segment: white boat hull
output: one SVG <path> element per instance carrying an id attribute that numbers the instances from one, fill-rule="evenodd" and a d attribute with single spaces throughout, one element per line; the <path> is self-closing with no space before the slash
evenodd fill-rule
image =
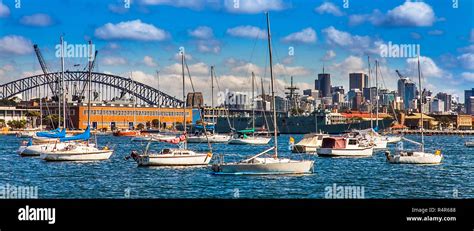
<path id="1" fill-rule="evenodd" d="M 56 144 L 42 144 L 27 146 L 21 146 L 17 152 L 22 156 L 40 156 L 41 153 L 47 151 L 53 150 L 54 148 L 61 149 L 63 148 L 68 144 L 64 143 L 58 143 Z"/>
<path id="2" fill-rule="evenodd" d="M 188 166 L 205 165 L 209 164 L 210 160 L 212 159 L 212 155 L 206 154 L 182 155 L 178 155 L 156 154 L 149 155 L 142 155 L 136 160 L 139 166 Z"/>
<path id="3" fill-rule="evenodd" d="M 388 144 L 387 140 L 384 140 L 380 138 L 377 138 L 373 140 L 374 147 L 372 148 L 377 149 L 386 149 L 387 147 L 387 142 Z"/>
<path id="4" fill-rule="evenodd" d="M 187 138 L 187 142 L 190 143 L 207 143 L 208 139 L 210 143 L 225 143 L 229 141 L 230 137 L 231 136 L 223 135 L 211 135 L 207 136 L 191 136 Z"/>
<path id="5" fill-rule="evenodd" d="M 265 145 L 269 143 L 271 139 L 270 137 L 250 137 L 246 138 L 242 138 L 232 139 L 228 142 L 229 144 L 246 145 Z"/>
<path id="6" fill-rule="evenodd" d="M 341 149 L 325 148 L 321 148 L 317 149 L 317 152 L 318 156 L 325 156 L 334 157 L 343 156 L 347 157 L 356 156 L 354 157 L 372 156 L 373 154 L 373 148 L 371 147 L 365 147 L 367 148 L 347 149 Z"/>
<path id="7" fill-rule="evenodd" d="M 468 147 L 474 147 L 474 141 L 470 141 L 469 143 L 469 141 L 465 143 L 465 146 Z"/>
<path id="8" fill-rule="evenodd" d="M 286 159 L 282 159 L 281 161 L 266 163 L 238 163 L 216 164 L 211 167 L 215 174 L 230 175 L 258 175 L 281 174 L 308 174 L 313 172 L 314 161 L 295 161 Z"/>
<path id="9" fill-rule="evenodd" d="M 401 137 L 399 136 L 386 136 L 387 143 L 396 143 L 401 141 Z"/>
<path id="10" fill-rule="evenodd" d="M 387 160 L 389 163 L 398 164 L 440 164 L 442 160 L 443 156 L 441 155 L 437 155 L 429 153 L 418 152 L 414 152 L 410 155 L 402 155 L 398 154 L 394 155 L 390 155 L 389 153 L 385 154 L 387 155 Z"/>
<path id="11" fill-rule="evenodd" d="M 113 154 L 113 150 L 103 151 L 104 150 L 100 150 L 96 152 L 82 153 L 75 153 L 53 152 L 45 152 L 40 155 L 40 156 L 43 160 L 50 161 L 94 161 L 105 160 L 109 159 L 112 154 Z"/>

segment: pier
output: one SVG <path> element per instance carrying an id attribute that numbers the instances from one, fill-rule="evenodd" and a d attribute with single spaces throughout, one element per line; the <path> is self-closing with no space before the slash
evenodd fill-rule
<path id="1" fill-rule="evenodd" d="M 432 135 L 455 135 L 462 136 L 466 135 L 467 136 L 474 135 L 474 130 L 423 130 L 424 134 L 429 136 Z M 421 134 L 421 130 L 396 130 L 391 132 L 393 134 L 400 134 L 404 135 L 411 134 Z"/>

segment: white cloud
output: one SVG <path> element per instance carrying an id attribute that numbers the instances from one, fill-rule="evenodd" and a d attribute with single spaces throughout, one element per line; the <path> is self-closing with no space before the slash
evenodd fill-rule
<path id="1" fill-rule="evenodd" d="M 125 58 L 121 57 L 107 56 L 108 57 L 101 58 L 101 63 L 105 65 L 115 66 L 119 65 L 123 65 L 127 64 L 127 60 Z"/>
<path id="2" fill-rule="evenodd" d="M 199 62 L 194 64 L 188 65 L 190 72 L 191 76 L 200 75 L 209 75 L 209 66 L 203 62 Z M 177 63 L 167 66 L 163 69 L 163 73 L 166 74 L 182 75 L 182 68 L 181 63 Z M 187 55 L 186 58 L 187 60 Z"/>
<path id="3" fill-rule="evenodd" d="M 457 58 L 460 63 L 462 67 L 470 70 L 474 70 L 474 53 L 466 53 L 457 57 Z"/>
<path id="4" fill-rule="evenodd" d="M 321 59 L 324 61 L 328 61 L 330 60 L 336 56 L 336 54 L 333 50 L 330 50 L 326 51 L 326 52 L 323 58 Z"/>
<path id="5" fill-rule="evenodd" d="M 196 29 L 188 31 L 188 34 L 193 37 L 199 39 L 210 39 L 214 37 L 213 31 L 212 28 L 205 26 L 200 26 L 196 28 Z"/>
<path id="6" fill-rule="evenodd" d="M 330 2 L 324 2 L 324 3 L 319 6 L 320 7 L 315 8 L 315 12 L 319 13 L 320 14 L 331 14 L 335 16 L 342 16 L 343 14 L 338 7 L 334 4 Z"/>
<path id="7" fill-rule="evenodd" d="M 315 30 L 311 28 L 306 28 L 301 31 L 293 33 L 283 38 L 282 41 L 284 42 L 291 43 L 289 42 L 304 43 L 315 43 L 317 39 L 317 36 Z"/>
<path id="8" fill-rule="evenodd" d="M 348 32 L 337 30 L 332 26 L 327 28 L 323 29 L 323 33 L 325 34 L 326 39 L 328 43 L 334 45 L 347 49 L 352 52 L 360 54 L 365 53 L 370 53 L 374 54 L 378 52 L 379 47 L 383 41 L 378 40 L 374 40 L 367 36 L 352 35 Z"/>
<path id="9" fill-rule="evenodd" d="M 360 24 L 367 21 L 377 26 L 409 27 L 421 27 L 432 26 L 436 19 L 435 14 L 431 6 L 426 3 L 422 2 L 413 2 L 406 0 L 402 5 L 398 6 L 384 14 L 376 9 L 370 14 L 351 15 L 349 19 L 349 25 L 355 25 Z"/>
<path id="10" fill-rule="evenodd" d="M 148 56 L 144 56 L 143 61 L 143 63 L 147 66 L 152 67 L 156 67 L 157 65 L 152 57 Z"/>
<path id="11" fill-rule="evenodd" d="M 0 1 L 0 18 L 7 17 L 10 15 L 10 11 L 9 8 Z"/>
<path id="12" fill-rule="evenodd" d="M 358 72 L 366 72 L 366 67 L 364 66 L 364 62 L 361 57 L 357 57 L 351 55 L 345 59 L 340 63 L 336 63 L 331 66 L 330 65 L 330 69 L 334 71 L 338 71 L 341 76 L 349 76 L 349 73 Z"/>
<path id="13" fill-rule="evenodd" d="M 221 50 L 220 42 L 216 40 L 212 39 L 210 40 L 201 40 L 197 41 L 197 50 L 202 53 L 214 53 L 216 54 L 220 52 Z"/>
<path id="14" fill-rule="evenodd" d="M 145 5 L 162 5 L 175 7 L 182 8 L 187 8 L 195 10 L 199 10 L 203 9 L 206 5 L 211 5 L 212 3 L 217 4 L 216 1 L 210 0 L 140 0 L 139 3 Z"/>
<path id="15" fill-rule="evenodd" d="M 250 38 L 258 38 L 263 39 L 267 38 L 266 31 L 263 29 L 253 26 L 248 25 L 246 26 L 240 26 L 228 29 L 227 31 L 227 35 L 228 34 L 235 37 Z"/>
<path id="16" fill-rule="evenodd" d="M 465 72 L 461 73 L 461 75 L 465 81 L 466 80 L 472 82 L 474 82 L 474 72 Z"/>
<path id="17" fill-rule="evenodd" d="M 143 23 L 139 19 L 137 20 L 121 22 L 117 24 L 108 23 L 100 27 L 95 30 L 95 36 L 99 38 L 107 40 L 112 39 L 125 39 L 145 41 L 161 41 L 165 40 L 170 36 L 167 32 L 151 24 Z"/>
<path id="18" fill-rule="evenodd" d="M 424 77 L 428 78 L 432 77 L 436 78 L 447 77 L 449 76 L 445 71 L 438 67 L 436 63 L 430 58 L 425 56 L 420 56 L 420 62 L 421 72 L 423 76 Z M 414 76 L 418 76 L 418 58 L 407 58 L 406 61 L 407 68 L 406 72 L 410 74 L 408 75 Z"/>
<path id="19" fill-rule="evenodd" d="M 6 35 L 8 36 L 1 37 L 0 40 L 0 55 L 1 53 L 8 54 L 14 54 L 21 55 L 28 54 L 32 52 L 33 52 L 33 45 L 30 40 L 24 37 L 16 35 Z"/>
<path id="20" fill-rule="evenodd" d="M 302 66 L 286 66 L 282 64 L 278 63 L 273 66 L 274 73 L 278 75 L 291 76 L 306 76 L 311 75 L 311 70 L 308 69 Z"/>
<path id="21" fill-rule="evenodd" d="M 229 12 L 236 13 L 253 14 L 265 12 L 270 11 L 280 11 L 285 9 L 286 7 L 282 0 L 241 0 L 237 1 L 233 0 L 224 0 L 224 5 L 225 9 Z"/>
<path id="22" fill-rule="evenodd" d="M 181 62 L 181 57 L 182 59 L 180 52 L 178 52 L 173 56 L 172 60 L 179 62 Z M 186 61 L 192 61 L 194 59 L 192 55 L 191 54 L 186 52 L 186 53 L 185 57 Z"/>
<path id="23" fill-rule="evenodd" d="M 422 2 L 416 2 L 406 1 L 405 3 L 387 12 L 386 18 L 384 23 L 393 26 L 431 26 L 436 19 L 435 14 L 431 6 L 426 3 Z"/>
<path id="24" fill-rule="evenodd" d="M 29 16 L 24 16 L 20 19 L 20 23 L 24 25 L 30 26 L 41 27 L 46 27 L 51 25 L 55 23 L 54 22 L 52 18 L 49 15 L 40 13 L 39 14 L 27 15 Z"/>

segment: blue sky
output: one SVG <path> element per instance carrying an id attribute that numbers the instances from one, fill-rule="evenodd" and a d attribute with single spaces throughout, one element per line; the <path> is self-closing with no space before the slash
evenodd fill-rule
<path id="1" fill-rule="evenodd" d="M 59 70 L 59 60 L 55 55 L 55 46 L 59 41 L 59 35 L 64 34 L 67 44 L 85 44 L 91 38 L 99 52 L 98 61 L 98 71 L 127 76 L 132 72 L 133 78 L 152 85 L 156 84 L 155 70 L 160 70 L 162 90 L 173 95 L 180 95 L 180 85 L 176 85 L 180 74 L 177 56 L 179 47 L 185 47 L 196 90 L 209 92 L 209 67 L 215 64 L 221 90 L 250 91 L 250 71 L 268 80 L 268 65 L 265 35 L 265 10 L 270 12 L 274 53 L 275 72 L 278 79 L 278 90 L 282 95 L 284 86 L 289 84 L 289 76 L 294 76 L 295 81 L 301 89 L 311 88 L 318 72 L 325 66 L 326 72 L 332 73 L 332 85 L 342 85 L 348 89 L 348 72 L 367 71 L 367 55 L 380 61 L 384 85 L 393 90 L 397 79 L 396 68 L 409 77 L 415 73 L 415 59 L 408 57 L 392 58 L 380 57 L 380 45 L 389 43 L 420 45 L 425 86 L 436 93 L 440 91 L 451 93 L 463 98 L 463 90 L 474 87 L 474 46 L 473 3 L 469 0 L 459 0 L 456 8 L 452 1 L 358 0 L 295 1 L 265 0 L 239 0 L 238 8 L 234 7 L 234 0 L 135 0 L 130 2 L 130 8 L 126 8 L 123 0 L 115 1 L 73 0 L 20 0 L 19 8 L 15 0 L 2 0 L 0 6 L 0 83 L 6 82 L 41 72 L 31 44 L 39 44 L 51 70 Z M 66 58 L 67 69 L 74 69 L 73 64 L 86 64 L 85 58 Z"/>

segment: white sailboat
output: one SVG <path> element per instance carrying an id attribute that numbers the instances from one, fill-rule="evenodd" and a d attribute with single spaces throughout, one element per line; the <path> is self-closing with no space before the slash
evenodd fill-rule
<path id="1" fill-rule="evenodd" d="M 91 101 L 90 103 L 91 95 L 91 73 L 93 65 L 92 62 L 92 44 L 93 43 L 89 42 L 90 53 L 89 62 L 88 89 L 89 90 L 88 97 L 88 126 L 85 132 L 81 134 L 71 137 L 60 138 L 60 142 L 63 142 L 71 140 L 82 140 L 87 142 L 76 142 L 65 144 L 60 147 L 56 145 L 53 149 L 41 151 L 40 157 L 44 160 L 49 161 L 87 161 L 108 160 L 113 153 L 113 150 L 111 150 L 107 147 L 100 149 L 94 145 L 89 143 L 90 135 L 90 109 Z M 64 44 L 63 37 L 61 37 L 61 50 L 62 72 L 61 78 L 62 78 L 64 82 L 64 54 L 63 56 L 64 48 Z M 64 94 L 64 85 L 62 94 Z M 65 100 L 63 100 L 63 104 L 65 105 Z M 64 109 L 64 116 L 66 111 Z"/>
<path id="2" fill-rule="evenodd" d="M 420 146 L 420 150 L 412 151 L 403 150 L 403 148 L 397 148 L 394 154 L 391 154 L 389 150 L 385 152 L 387 161 L 393 164 L 440 164 L 443 158 L 440 150 L 438 150 L 434 153 L 425 152 L 424 135 L 423 109 L 423 92 L 421 80 L 421 76 L 420 59 L 418 55 L 418 73 L 419 81 L 420 103 L 421 127 L 421 143 L 416 142 L 405 138 L 401 138 L 404 140 L 416 144 Z"/>
<path id="3" fill-rule="evenodd" d="M 317 152 L 317 149 L 321 147 L 323 139 L 324 138 L 330 137 L 329 134 L 317 133 L 312 133 L 304 135 L 304 136 L 300 141 L 293 146 L 292 151 L 294 153 L 305 153 L 312 154 Z"/>
<path id="4" fill-rule="evenodd" d="M 314 161 L 310 160 L 293 160 L 286 158 L 278 158 L 278 149 L 276 113 L 276 107 L 274 105 L 273 107 L 273 114 L 274 146 L 252 157 L 239 162 L 229 163 L 224 163 L 222 157 L 219 162 L 213 165 L 212 168 L 215 174 L 226 174 L 235 175 L 246 174 L 250 175 L 267 174 L 304 174 L 313 172 Z M 273 71 L 272 52 L 270 26 L 269 15 L 270 14 L 266 13 L 267 24 L 268 46 L 270 61 L 270 68 L 271 84 L 273 106 L 275 103 L 274 80 Z M 273 156 L 269 157 L 260 157 L 273 150 L 274 152 Z"/>
<path id="5" fill-rule="evenodd" d="M 134 159 L 137 162 L 138 166 L 186 166 L 207 165 L 212 158 L 212 150 L 208 153 L 197 153 L 191 150 L 187 150 L 186 125 L 186 106 L 185 83 L 185 73 L 184 69 L 185 63 L 185 56 L 184 51 L 181 52 L 182 72 L 182 80 L 183 100 L 184 104 L 183 109 L 183 122 L 184 134 L 176 139 L 178 140 L 164 141 L 177 144 L 181 142 L 183 143 L 183 148 L 179 149 L 173 149 L 165 148 L 157 153 L 148 153 L 149 145 L 150 147 L 151 142 L 148 143 L 145 150 L 143 154 L 139 154 L 135 151 L 132 151 L 130 157 Z"/>
<path id="6" fill-rule="evenodd" d="M 255 107 L 254 103 L 255 103 L 254 91 L 255 75 L 253 71 L 252 73 L 252 129 L 237 131 L 228 142 L 229 144 L 244 145 L 266 145 L 271 141 L 271 137 L 259 135 L 256 135 L 255 128 Z"/>

